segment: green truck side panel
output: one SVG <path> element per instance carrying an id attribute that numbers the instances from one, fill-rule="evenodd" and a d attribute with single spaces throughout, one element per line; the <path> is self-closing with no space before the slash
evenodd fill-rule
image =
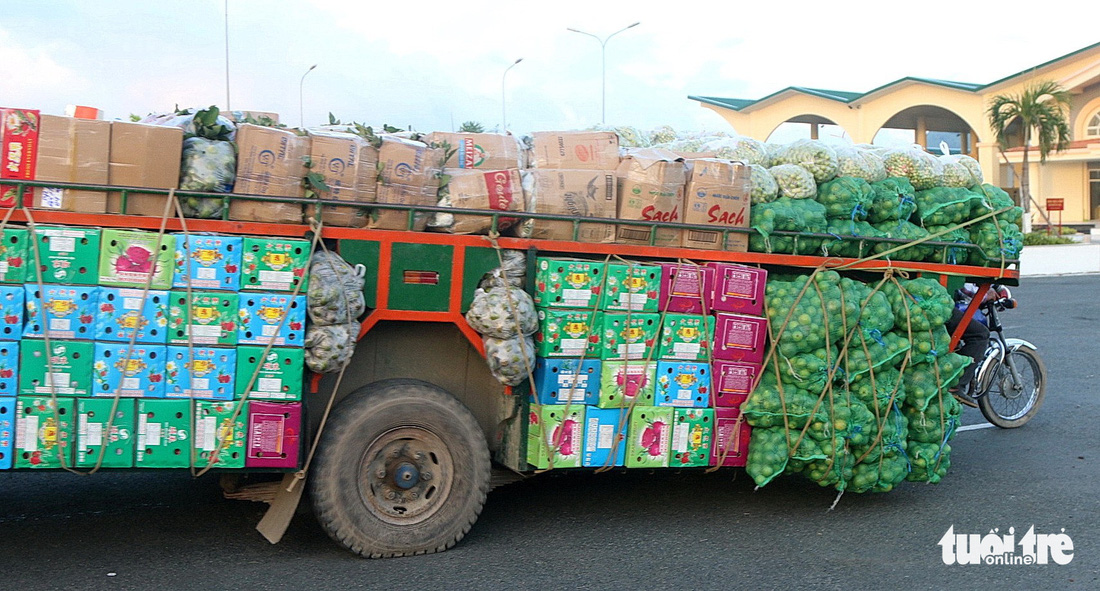
<path id="1" fill-rule="evenodd" d="M 484 274 L 500 266 L 500 259 L 495 249 L 487 247 L 483 248 L 475 247 L 466 249 L 461 308 L 460 310 L 463 314 L 470 308 L 477 286 Z"/>
<path id="2" fill-rule="evenodd" d="M 376 241 L 370 241 L 343 239 L 338 242 L 339 254 L 352 265 L 363 264 L 365 268 L 365 283 L 364 287 L 365 303 L 368 308 L 377 308 L 377 297 L 378 271 L 380 252 L 380 243 Z"/>
<path id="3" fill-rule="evenodd" d="M 449 309 L 449 297 L 454 247 L 449 245 L 441 245 L 406 243 L 394 243 L 393 248 L 389 281 L 389 309 L 396 310 L 445 312 Z M 437 283 L 406 283 L 405 271 L 416 272 L 438 273 Z"/>

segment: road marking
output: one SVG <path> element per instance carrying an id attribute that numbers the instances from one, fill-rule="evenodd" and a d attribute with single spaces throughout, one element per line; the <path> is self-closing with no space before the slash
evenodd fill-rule
<path id="1" fill-rule="evenodd" d="M 983 423 L 981 424 L 967 425 L 959 428 L 955 432 L 961 432 L 994 427 L 994 425 L 990 423 Z"/>

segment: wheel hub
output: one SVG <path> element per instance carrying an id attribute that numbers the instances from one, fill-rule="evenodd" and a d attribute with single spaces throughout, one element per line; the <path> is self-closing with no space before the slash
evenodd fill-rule
<path id="1" fill-rule="evenodd" d="M 394 478 L 394 484 L 399 488 L 407 490 L 417 485 L 420 477 L 418 468 L 413 464 L 405 462 L 398 466 Z"/>
<path id="2" fill-rule="evenodd" d="M 359 472 L 359 487 L 365 506 L 380 519 L 390 523 L 406 525 L 427 519 L 441 507 L 450 491 L 453 466 L 450 454 L 446 446 L 438 436 L 424 428 L 410 426 L 392 430 L 380 436 L 366 450 Z"/>

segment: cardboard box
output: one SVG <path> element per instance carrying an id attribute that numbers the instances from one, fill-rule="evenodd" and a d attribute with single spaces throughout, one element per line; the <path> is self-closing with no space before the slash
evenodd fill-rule
<path id="1" fill-rule="evenodd" d="M 28 257 L 30 255 L 29 248 L 29 236 L 27 228 L 7 227 L 0 234 L 0 283 L 23 283 L 26 277 L 27 268 L 33 265 Z"/>
<path id="2" fill-rule="evenodd" d="M 445 155 L 442 149 L 430 148 L 426 144 L 391 136 L 385 136 L 379 152 L 379 175 L 376 203 L 400 205 L 436 205 Z M 408 210 L 378 210 L 372 212 L 368 227 L 373 229 L 408 230 Z M 422 212 L 414 215 L 413 231 L 422 231 L 426 228 L 430 213 Z"/>
<path id="3" fill-rule="evenodd" d="M 235 395 L 235 382 L 237 350 L 233 348 L 225 348 L 202 346 L 167 346 L 165 370 L 165 398 L 190 398 L 216 400 L 233 400 Z"/>
<path id="4" fill-rule="evenodd" d="M 0 179 L 27 180 L 35 179 L 40 123 L 39 111 L 26 109 L 0 108 L 0 153 L 2 160 L 0 167 Z M 28 187 L 21 200 L 16 198 L 17 186 L 0 184 L 0 207 L 10 207 L 22 205 L 31 206 L 33 199 L 33 191 Z"/>
<path id="5" fill-rule="evenodd" d="M 715 410 L 708 408 L 681 409 L 677 408 L 674 414 L 671 447 L 670 467 L 705 467 L 710 465 L 712 441 L 712 434 L 715 422 Z"/>
<path id="6" fill-rule="evenodd" d="M 195 420 L 194 447 L 196 452 L 195 467 L 202 468 L 211 465 L 222 468 L 241 468 L 245 467 L 247 433 L 248 401 L 194 401 Z"/>
<path id="7" fill-rule="evenodd" d="M 249 403 L 247 445 L 246 450 L 245 467 L 292 468 L 298 467 L 300 443 L 302 428 L 302 412 L 300 403 L 272 403 L 255 401 Z"/>
<path id="8" fill-rule="evenodd" d="M 657 312 L 661 270 L 659 266 L 638 264 L 611 263 L 607 264 L 606 294 L 601 303 L 601 309 L 611 311 Z"/>
<path id="9" fill-rule="evenodd" d="M 628 437 L 628 444 L 625 462 L 625 467 L 648 468 L 668 467 L 671 455 L 670 443 L 675 409 L 667 407 L 637 406 L 631 413 Z"/>
<path id="10" fill-rule="evenodd" d="M 379 157 L 379 149 L 373 145 L 367 144 L 359 152 L 359 163 L 357 171 L 358 176 L 356 181 L 357 193 L 356 201 L 362 203 L 373 203 L 377 201 L 377 193 L 379 173 L 378 169 Z M 355 209 L 356 215 L 359 216 L 359 210 Z"/>
<path id="11" fill-rule="evenodd" d="M 104 286 L 125 287 L 145 287 L 150 273 L 154 275 L 149 288 L 163 290 L 170 289 L 174 273 L 175 245 L 176 236 L 168 234 L 158 237 L 157 233 L 111 229 L 103 229 L 99 262 L 99 283 Z"/>
<path id="12" fill-rule="evenodd" d="M 686 248 L 695 248 L 747 252 L 749 234 L 730 232 L 723 246 L 721 229 L 732 228 L 746 228 L 750 227 L 751 183 L 748 167 L 742 163 L 716 159 L 702 159 L 693 161 L 693 168 L 686 195 L 686 207 L 684 223 L 716 226 L 720 231 L 685 230 L 682 244 Z"/>
<path id="13" fill-rule="evenodd" d="M 652 148 L 631 151 L 617 168 L 618 206 L 618 218 L 624 220 L 637 220 L 651 222 L 684 223 L 684 194 L 686 182 L 686 169 L 682 158 L 669 151 Z M 650 245 L 653 229 L 642 226 L 619 224 L 615 242 L 621 243 Z M 682 230 L 670 228 L 657 228 L 654 246 L 681 247 Z"/>
<path id="14" fill-rule="evenodd" d="M 167 356 L 166 346 L 160 345 L 135 344 L 132 348 L 126 343 L 96 342 L 95 346 L 94 377 L 94 396 L 107 397 L 121 396 L 128 397 L 165 398 L 165 376 Z"/>
<path id="15" fill-rule="evenodd" d="M 19 396 L 16 400 L 15 468 L 60 468 L 64 466 L 72 466 L 73 420 L 75 412 L 75 401 L 71 398 L 57 398 L 56 403 L 52 397 Z"/>
<path id="16" fill-rule="evenodd" d="M 271 345 L 281 347 L 302 347 L 304 342 L 306 311 L 306 295 L 294 297 L 288 294 L 243 293 L 240 297 L 238 343 L 242 345 Z"/>
<path id="17" fill-rule="evenodd" d="M 605 263 L 578 259 L 540 258 L 536 259 L 536 268 L 534 301 L 537 307 L 594 309 L 603 302 L 600 296 L 604 283 Z"/>
<path id="18" fill-rule="evenodd" d="M 647 313 L 609 313 L 602 314 L 602 330 L 599 334 L 601 359 L 607 360 L 638 359 L 656 359 L 653 349 L 656 345 L 660 315 Z"/>
<path id="19" fill-rule="evenodd" d="M 664 321 L 661 331 L 657 358 L 667 360 L 708 362 L 712 358 L 711 347 L 714 331 L 714 317 L 695 314 L 684 314 L 665 312 Z"/>
<path id="20" fill-rule="evenodd" d="M 237 367 L 235 379 L 235 397 L 240 400 L 247 393 L 248 398 L 254 400 L 297 401 L 301 400 L 303 386 L 304 364 L 304 350 L 299 348 L 271 348 L 264 357 L 264 347 L 256 346 L 242 346 L 237 349 Z"/>
<path id="21" fill-rule="evenodd" d="M 550 214 L 575 218 L 613 219 L 617 212 L 616 183 L 613 169 L 595 170 L 555 169 L 536 169 L 523 172 L 523 184 L 527 193 L 527 211 L 531 213 Z M 520 236 L 538 239 L 574 241 L 574 226 L 573 221 L 532 219 L 523 222 L 517 231 Z M 585 221 L 578 224 L 576 241 L 590 243 L 614 243 L 615 223 Z"/>
<path id="22" fill-rule="evenodd" d="M 426 144 L 441 147 L 446 143 L 451 154 L 442 167 L 449 169 L 470 169 L 497 170 L 516 169 L 521 167 L 520 146 L 516 138 L 510 134 L 431 132 L 425 139 Z"/>
<path id="23" fill-rule="evenodd" d="M 713 357 L 717 359 L 750 363 L 762 363 L 766 351 L 765 342 L 767 335 L 767 319 L 758 317 L 719 312 L 716 316 Z"/>
<path id="24" fill-rule="evenodd" d="M 750 395 L 762 370 L 760 364 L 744 363 L 716 360 L 712 364 L 712 370 L 714 385 L 714 407 L 739 407 Z"/>
<path id="25" fill-rule="evenodd" d="M 304 163 L 309 154 L 310 139 L 289 130 L 242 123 L 238 128 L 236 136 L 238 151 L 237 174 L 233 192 L 238 195 L 249 195 L 269 197 L 304 197 L 303 179 L 309 171 Z M 229 215 L 231 220 L 261 222 L 302 224 L 302 204 L 256 200 L 233 199 L 230 204 Z"/>
<path id="26" fill-rule="evenodd" d="M 361 162 L 360 152 L 368 145 L 365 139 L 355 134 L 335 131 L 310 130 L 309 134 L 310 144 L 309 158 L 311 165 L 308 172 L 321 174 L 328 190 L 318 191 L 319 199 L 340 201 L 359 202 L 358 182 L 360 178 L 359 169 Z M 327 225 L 346 227 L 365 227 L 368 216 L 366 210 L 361 210 L 324 205 L 322 209 L 322 220 Z M 307 211 L 307 215 L 315 215 L 313 211 Z"/>
<path id="27" fill-rule="evenodd" d="M 106 121 L 42 115 L 38 147 L 36 180 L 85 184 L 106 185 L 109 181 L 109 158 L 111 139 L 111 123 Z M 107 193 L 103 191 L 79 190 L 46 187 L 34 189 L 34 208 L 91 213 L 105 213 L 107 209 Z"/>
<path id="28" fill-rule="evenodd" d="M 170 400 L 140 399 L 136 401 L 137 407 L 137 439 L 135 459 L 135 468 L 185 468 L 191 466 L 191 436 L 192 402 L 188 400 Z"/>
<path id="29" fill-rule="evenodd" d="M 624 463 L 627 444 L 626 439 L 627 432 L 626 409 L 604 409 L 591 406 L 587 406 L 585 412 L 584 453 L 582 459 L 582 466 L 589 467 L 622 466 Z"/>
<path id="30" fill-rule="evenodd" d="M 746 463 L 751 436 L 751 427 L 742 419 L 740 408 L 715 408 L 715 425 L 712 439 L 713 443 L 711 453 L 710 466 L 725 466 L 744 467 Z"/>
<path id="31" fill-rule="evenodd" d="M 24 296 L 26 315 L 26 321 L 22 337 L 43 337 L 48 330 L 51 339 L 93 339 L 95 335 L 96 321 L 98 311 L 99 287 L 55 285 L 43 285 L 41 289 L 35 284 L 26 284 Z"/>
<path id="32" fill-rule="evenodd" d="M 51 395 L 53 390 L 60 396 L 88 396 L 93 394 L 92 378 L 95 347 L 92 342 L 80 341 L 50 340 L 52 367 L 47 359 L 45 341 L 34 339 L 24 339 L 20 344 L 19 387 L 19 395 Z M 52 370 L 54 388 L 51 388 L 50 371 Z"/>
<path id="33" fill-rule="evenodd" d="M 440 205 L 462 209 L 472 209 L 523 212 L 526 208 L 519 170 L 480 170 L 447 170 L 446 175 L 449 179 L 447 185 L 439 189 Z M 492 217 L 488 215 L 437 213 L 429 224 L 432 230 L 456 234 L 488 234 L 493 227 Z M 517 218 L 501 217 L 497 221 L 497 231 L 508 229 L 517 222 Z"/>
<path id="34" fill-rule="evenodd" d="M 534 373 L 534 380 L 536 399 L 539 404 L 564 404 L 568 402 L 587 405 L 595 405 L 599 397 L 601 369 L 601 361 L 597 359 L 558 358 L 537 358 Z"/>
<path id="35" fill-rule="evenodd" d="M 712 308 L 710 300 L 712 295 L 715 272 L 713 268 L 695 265 L 676 263 L 662 263 L 661 291 L 658 300 L 658 310 L 663 311 L 692 314 L 709 314 Z"/>
<path id="36" fill-rule="evenodd" d="M 95 323 L 95 340 L 129 343 L 136 333 L 135 343 L 152 344 L 166 344 L 168 336 L 168 314 L 169 292 L 162 290 L 145 290 L 134 288 L 118 288 L 100 287 L 98 291 L 98 302 Z"/>
<path id="37" fill-rule="evenodd" d="M 542 169 L 571 169 L 612 170 L 618 167 L 620 161 L 618 135 L 614 132 L 592 131 L 568 131 L 564 132 L 548 131 L 532 133 L 533 145 L 534 167 Z"/>
<path id="38" fill-rule="evenodd" d="M 529 415 L 527 461 L 538 469 L 582 467 L 582 457 L 586 407 L 581 405 L 545 405 L 533 406 Z"/>
<path id="39" fill-rule="evenodd" d="M 600 408 L 624 408 L 654 405 L 656 368 L 656 362 L 634 361 L 602 361 L 599 397 L 597 404 Z"/>
<path id="40" fill-rule="evenodd" d="M 79 398 L 76 402 L 77 421 L 76 440 L 76 467 L 90 468 L 99 465 L 105 468 L 130 468 L 134 466 L 136 434 L 135 400 L 119 400 L 116 407 L 115 400 Z M 114 405 L 115 411 L 112 420 L 111 413 Z M 102 463 L 98 462 L 102 452 Z"/>
<path id="41" fill-rule="evenodd" d="M 25 297 L 25 290 L 22 286 L 10 285 L 0 285 L 0 341 L 17 341 L 22 338 L 24 319 Z M 0 397 L 4 392 L 0 387 Z"/>
<path id="42" fill-rule="evenodd" d="M 108 173 L 108 184 L 117 186 L 158 189 L 166 190 L 178 187 L 182 152 L 183 130 L 177 127 L 115 121 L 111 121 Z M 161 217 L 165 210 L 166 196 L 142 194 L 138 192 L 131 192 L 127 195 L 126 214 Z M 109 192 L 107 198 L 107 212 L 112 213 L 122 213 L 122 192 Z M 175 217 L 174 207 L 170 206 L 168 216 Z"/>
<path id="43" fill-rule="evenodd" d="M 7 398 L 16 396 L 19 392 L 18 385 L 18 372 L 20 360 L 19 356 L 20 350 L 20 343 L 16 342 L 0 342 L 0 398 Z"/>
<path id="44" fill-rule="evenodd" d="M 602 313 L 588 310 L 550 309 L 539 308 L 537 312 L 539 320 L 539 331 L 535 333 L 536 353 L 539 357 L 576 357 L 599 358 L 599 345 L 602 323 Z"/>
<path id="45" fill-rule="evenodd" d="M 12 469 L 14 462 L 15 447 L 16 409 L 16 398 L 12 397 L 0 398 L 0 470 Z"/>
<path id="46" fill-rule="evenodd" d="M 242 266 L 240 289 L 244 291 L 293 291 L 301 283 L 300 293 L 306 293 L 308 285 L 307 271 L 309 266 L 310 242 L 305 240 L 284 238 L 282 239 L 249 237 L 244 238 L 243 243 Z"/>
<path id="47" fill-rule="evenodd" d="M 715 270 L 715 279 L 711 302 L 712 309 L 716 311 L 725 311 L 757 316 L 762 316 L 764 312 L 764 298 L 767 276 L 767 270 L 763 268 L 716 262 L 708 262 L 706 266 Z"/>
<path id="48" fill-rule="evenodd" d="M 710 364 L 703 362 L 657 361 L 655 401 L 657 406 L 665 406 L 702 408 L 710 406 L 710 391 L 711 383 Z"/>
<path id="49" fill-rule="evenodd" d="M 102 237 L 102 230 L 97 228 L 58 227 L 40 226 L 36 228 L 39 252 L 42 263 L 42 277 L 44 282 L 79 285 L 97 285 Z M 33 268 L 33 256 L 32 246 L 28 243 L 26 256 L 28 261 L 25 280 L 30 281 L 38 280 Z"/>
<path id="50" fill-rule="evenodd" d="M 223 290 L 236 291 L 240 285 L 240 270 L 242 263 L 243 244 L 240 236 L 203 235 L 199 234 L 176 234 L 175 269 L 172 286 L 178 288 L 187 288 L 190 283 L 191 290 Z"/>
<path id="51" fill-rule="evenodd" d="M 226 292 L 205 292 L 193 291 L 189 303 L 186 291 L 177 290 L 169 293 L 168 318 L 168 344 L 182 344 L 235 346 L 238 341 L 238 320 L 240 311 L 239 294 Z"/>

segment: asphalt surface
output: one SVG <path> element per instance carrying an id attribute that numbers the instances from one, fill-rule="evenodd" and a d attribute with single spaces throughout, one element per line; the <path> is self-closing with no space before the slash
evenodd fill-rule
<path id="1" fill-rule="evenodd" d="M 978 429 L 959 433 L 953 442 L 952 470 L 939 485 L 906 483 L 887 495 L 844 495 L 833 511 L 834 492 L 795 478 L 780 479 L 757 492 L 744 472 L 548 475 L 496 489 L 471 533 L 451 551 L 423 557 L 373 561 L 356 558 L 331 541 L 306 511 L 297 516 L 282 544 L 270 545 L 253 529 L 267 505 L 222 499 L 216 478 L 190 479 L 186 474 L 128 472 L 79 477 L 63 473 L 0 473 L 0 589 L 367 589 L 414 587 L 432 589 L 730 589 L 735 588 L 1100 589 L 1100 428 L 1096 331 L 1100 317 L 1100 276 L 1029 279 L 1015 290 L 1022 307 L 1003 316 L 1009 334 L 1038 344 L 1050 375 L 1046 404 L 1032 422 L 1020 430 Z M 956 533 L 982 534 L 1015 526 L 1018 540 L 1031 525 L 1040 533 L 1065 533 L 1073 540 L 1074 556 L 1069 565 L 944 565 L 937 543 L 951 525 Z M 976 409 L 963 414 L 966 425 L 985 422 Z"/>

